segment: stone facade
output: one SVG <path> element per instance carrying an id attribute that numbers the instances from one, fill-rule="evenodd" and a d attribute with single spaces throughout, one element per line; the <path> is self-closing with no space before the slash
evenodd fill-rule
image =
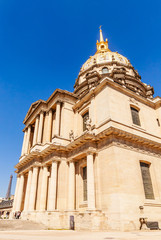
<path id="1" fill-rule="evenodd" d="M 158 221 L 161 225 L 161 129 L 160 125 L 161 117 L 161 97 L 152 98 L 154 91 L 152 87 L 141 82 L 141 78 L 128 59 L 117 53 L 111 52 L 108 47 L 108 41 L 103 39 L 102 31 L 100 29 L 100 40 L 97 44 L 97 52 L 82 67 L 75 84 L 73 93 L 58 89 L 51 95 L 47 101 L 40 100 L 32 104 L 24 120 L 24 138 L 21 156 L 16 166 L 17 180 L 13 212 L 22 211 L 21 219 L 29 219 L 46 224 L 49 228 L 58 229 L 68 229 L 70 216 L 74 216 L 75 229 L 112 230 L 138 230 L 140 225 L 139 219 L 145 217 L 152 221 Z M 155 197 L 146 198 L 145 193 L 150 187 Z M 145 163 L 145 167 L 141 169 L 141 163 Z"/>

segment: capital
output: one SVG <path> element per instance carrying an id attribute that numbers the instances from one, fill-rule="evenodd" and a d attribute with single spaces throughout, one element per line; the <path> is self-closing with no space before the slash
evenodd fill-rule
<path id="1" fill-rule="evenodd" d="M 91 147 L 86 151 L 87 156 L 88 155 L 94 155 L 96 153 L 96 149 Z"/>

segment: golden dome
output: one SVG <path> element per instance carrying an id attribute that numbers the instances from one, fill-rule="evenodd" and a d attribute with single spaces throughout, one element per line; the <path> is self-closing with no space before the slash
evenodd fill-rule
<path id="1" fill-rule="evenodd" d="M 104 64 L 109 63 L 115 61 L 125 64 L 129 64 L 129 63 L 128 59 L 117 52 L 111 52 L 111 51 L 108 47 L 108 40 L 104 41 L 102 31 L 100 28 L 100 41 L 97 40 L 96 47 L 97 45 L 97 50 L 94 56 L 92 56 L 85 62 L 81 68 L 81 72 L 86 70 L 92 66 L 92 65 L 99 64 Z"/>

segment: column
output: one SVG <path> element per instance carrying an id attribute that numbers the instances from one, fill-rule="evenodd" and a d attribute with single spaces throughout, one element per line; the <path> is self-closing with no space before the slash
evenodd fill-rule
<path id="1" fill-rule="evenodd" d="M 37 142 L 40 143 L 42 142 L 42 138 L 43 128 L 44 114 L 44 112 L 41 112 L 40 115 L 40 119 L 39 123 L 38 132 Z"/>
<path id="2" fill-rule="evenodd" d="M 27 134 L 27 130 L 25 130 L 23 142 L 21 154 L 21 156 L 23 156 L 25 152 L 25 147 Z"/>
<path id="3" fill-rule="evenodd" d="M 17 194 L 16 209 L 14 210 L 18 211 L 21 211 L 21 206 L 23 197 L 23 193 L 24 181 L 24 174 L 21 174 L 20 178 L 19 187 L 17 193 L 19 194 Z"/>
<path id="4" fill-rule="evenodd" d="M 90 210 L 94 210 L 95 208 L 95 194 L 94 181 L 94 177 L 93 160 L 93 153 L 89 152 L 87 154 L 87 192 L 88 208 Z"/>
<path id="5" fill-rule="evenodd" d="M 38 168 L 39 167 L 35 166 L 33 168 L 32 178 L 31 185 L 30 193 L 29 202 L 29 210 L 32 211 L 35 209 L 36 194 L 37 188 L 37 184 L 38 172 Z"/>
<path id="6" fill-rule="evenodd" d="M 53 112 L 51 108 L 48 113 L 48 117 L 47 130 L 47 137 L 46 135 L 47 142 L 51 142 L 51 138 L 52 128 L 52 114 Z"/>
<path id="7" fill-rule="evenodd" d="M 42 181 L 43 169 L 41 166 L 39 169 L 38 179 L 37 190 L 36 206 L 36 210 L 40 210 L 40 203 L 41 189 Z"/>
<path id="8" fill-rule="evenodd" d="M 31 130 L 31 126 L 29 125 L 28 127 L 26 140 L 25 149 L 25 153 L 27 154 L 28 153 L 29 145 L 30 138 Z"/>
<path id="9" fill-rule="evenodd" d="M 60 116 L 61 102 L 59 101 L 57 101 L 56 108 L 56 113 L 55 128 L 55 135 L 59 135 L 60 133 Z"/>
<path id="10" fill-rule="evenodd" d="M 28 178 L 27 183 L 26 192 L 24 206 L 24 211 L 27 211 L 28 209 L 29 203 L 30 191 L 31 187 L 32 175 L 32 169 L 30 169 L 28 174 Z"/>
<path id="11" fill-rule="evenodd" d="M 38 128 L 39 120 L 39 116 L 37 116 L 36 119 L 34 132 L 33 141 L 33 147 L 37 142 Z"/>
<path id="12" fill-rule="evenodd" d="M 43 171 L 42 182 L 41 189 L 40 204 L 40 209 L 41 211 L 45 211 L 46 209 L 47 194 L 47 190 L 48 176 L 48 170 L 47 166 L 44 166 Z"/>
<path id="13" fill-rule="evenodd" d="M 49 188 L 48 201 L 48 211 L 54 211 L 56 208 L 56 195 L 57 179 L 57 167 L 58 163 L 57 161 L 53 161 L 52 163 L 51 172 L 50 184 Z"/>
<path id="14" fill-rule="evenodd" d="M 15 211 L 16 209 L 16 204 L 18 197 L 17 199 L 18 195 L 18 192 L 20 180 L 20 176 L 17 176 L 17 180 L 15 192 L 13 204 L 13 208 L 12 211 Z"/>
<path id="15" fill-rule="evenodd" d="M 68 210 L 74 210 L 75 208 L 75 164 L 72 160 L 70 163 L 69 161 L 69 181 L 68 185 L 69 183 L 68 188 L 69 188 L 68 191 Z"/>

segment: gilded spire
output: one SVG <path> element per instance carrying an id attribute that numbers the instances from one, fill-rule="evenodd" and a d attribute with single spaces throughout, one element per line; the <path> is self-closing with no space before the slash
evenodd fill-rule
<path id="1" fill-rule="evenodd" d="M 98 27 L 100 28 L 100 42 L 104 42 L 102 31 L 101 27 L 103 26 Z"/>
<path id="2" fill-rule="evenodd" d="M 107 52 L 107 51 L 111 52 L 108 48 L 108 42 L 107 37 L 105 42 L 103 36 L 101 26 L 99 27 L 100 29 L 100 43 L 97 39 L 97 44 L 96 42 L 97 48 L 97 52 L 95 53 L 102 52 Z"/>

